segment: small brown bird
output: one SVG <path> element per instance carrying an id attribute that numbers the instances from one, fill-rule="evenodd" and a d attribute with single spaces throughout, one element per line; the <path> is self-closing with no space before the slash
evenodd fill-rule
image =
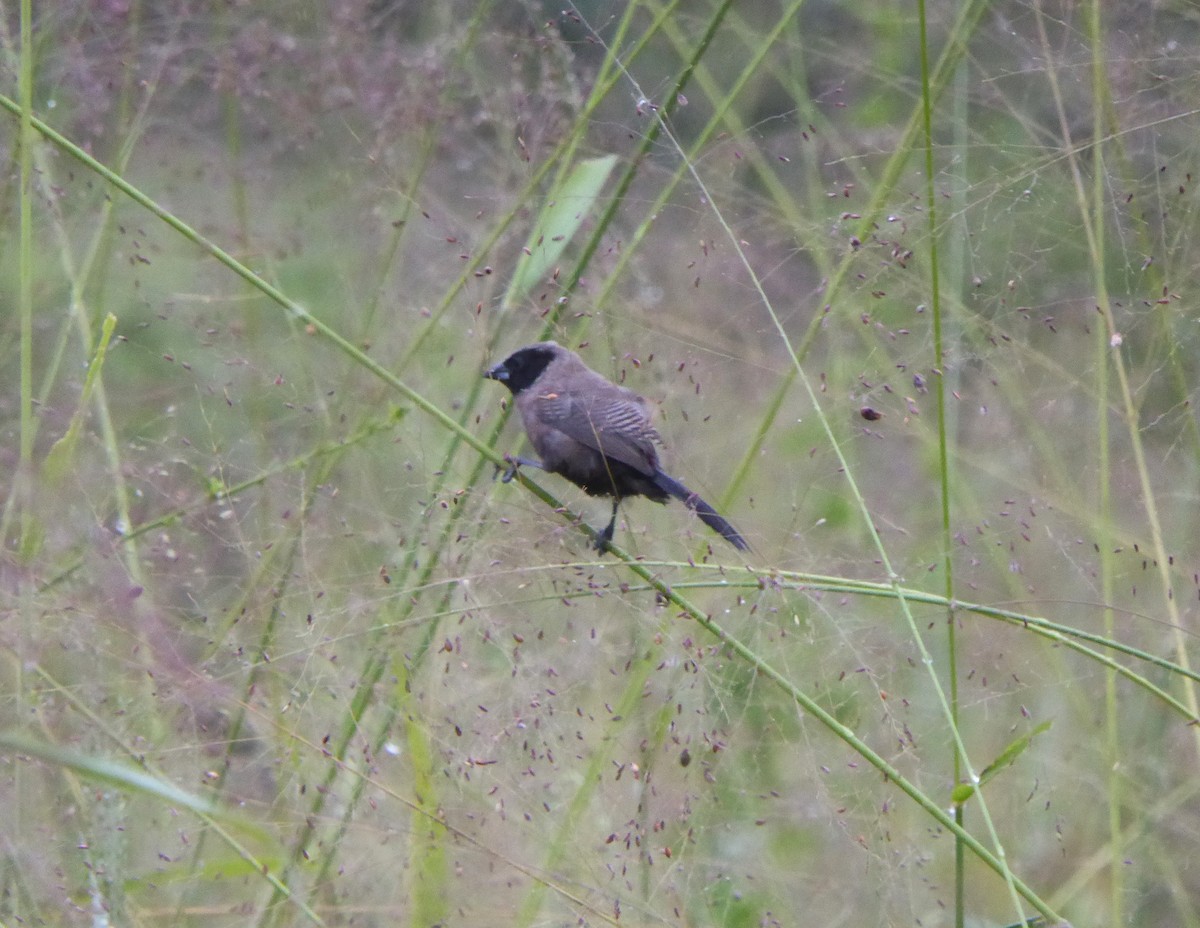
<path id="1" fill-rule="evenodd" d="M 702 521 L 740 551 L 750 547 L 734 527 L 699 496 L 660 469 L 657 446 L 662 441 L 650 421 L 650 404 L 642 397 L 588 368 L 577 354 L 551 341 L 527 345 L 484 373 L 485 377 L 502 382 L 513 394 L 529 439 L 541 461 L 514 458 L 503 480 L 510 481 L 519 465 L 534 466 L 563 476 L 593 496 L 613 496 L 612 519 L 597 537 L 597 547 L 604 551 L 612 539 L 620 500 L 640 495 L 663 504 L 672 496 L 696 512 Z"/>

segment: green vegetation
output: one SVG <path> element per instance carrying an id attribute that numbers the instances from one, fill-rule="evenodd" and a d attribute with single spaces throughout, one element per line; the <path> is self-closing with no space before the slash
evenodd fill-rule
<path id="1" fill-rule="evenodd" d="M 0 920 L 3 924 L 390 925 L 1200 925 L 1197 626 L 1200 446 L 1194 300 L 1200 17 L 1185 4 L 626 3 L 139 3 L 25 0 L 0 16 L 0 144 L 7 156 L 0 239 L 5 486 L 0 514 Z M 659 402 L 668 468 L 727 514 L 755 549 L 744 559 L 679 506 L 623 505 L 614 555 L 598 557 L 581 525 L 602 526 L 609 507 L 536 470 L 494 481 L 504 455 L 524 451 L 503 390 L 479 374 L 515 347 L 549 336 L 579 349 L 591 367 Z"/>

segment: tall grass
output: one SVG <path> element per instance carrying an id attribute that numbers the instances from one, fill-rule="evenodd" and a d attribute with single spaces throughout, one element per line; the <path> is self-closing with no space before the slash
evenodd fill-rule
<path id="1" fill-rule="evenodd" d="M 1186 10 L 1043 4 L 874 6 L 646 3 L 549 9 L 533 4 L 379 4 L 62 4 L 9 11 L 1 37 L 12 83 L 0 88 L 10 160 L 0 259 L 8 322 L 3 606 L 4 920 L 41 923 L 782 924 L 1194 924 L 1195 765 L 1196 433 L 1190 305 L 1197 31 Z M 588 527 L 607 514 L 555 477 L 492 478 L 522 439 L 484 365 L 544 336 L 576 346 L 594 367 L 656 400 L 671 468 L 723 508 L 755 548 L 742 559 L 680 507 L 624 506 L 614 555 L 597 557 Z"/>

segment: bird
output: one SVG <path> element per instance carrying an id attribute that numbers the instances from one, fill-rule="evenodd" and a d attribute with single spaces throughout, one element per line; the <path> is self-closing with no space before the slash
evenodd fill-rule
<path id="1" fill-rule="evenodd" d="M 662 438 L 651 423 L 651 406 L 645 398 L 590 369 L 576 353 L 550 340 L 522 347 L 484 373 L 484 377 L 498 381 L 511 391 L 528 437 L 540 460 L 505 456 L 510 465 L 502 480 L 511 481 L 519 466 L 530 466 L 563 476 L 592 496 L 613 497 L 612 516 L 607 526 L 596 535 L 595 544 L 600 551 L 607 550 L 612 541 L 619 505 L 624 498 L 643 496 L 661 504 L 674 497 L 696 513 L 705 524 L 741 552 L 751 550 L 743 536 L 707 502 L 661 469 L 658 450 Z"/>

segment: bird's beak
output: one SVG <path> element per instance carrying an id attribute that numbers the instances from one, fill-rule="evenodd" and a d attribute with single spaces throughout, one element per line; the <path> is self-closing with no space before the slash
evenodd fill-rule
<path id="1" fill-rule="evenodd" d="M 496 380 L 502 382 L 507 382 L 510 372 L 503 362 L 485 371 L 483 376 L 488 379 Z"/>

